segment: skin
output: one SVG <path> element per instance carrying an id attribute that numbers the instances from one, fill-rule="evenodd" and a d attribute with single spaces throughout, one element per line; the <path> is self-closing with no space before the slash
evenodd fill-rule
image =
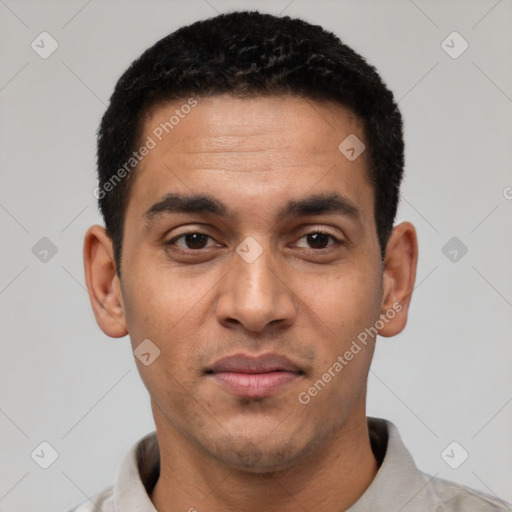
<path id="1" fill-rule="evenodd" d="M 161 475 L 150 497 L 159 512 L 190 510 L 236 511 L 346 510 L 363 494 L 379 470 L 369 442 L 365 412 L 366 384 L 376 339 L 371 340 L 307 405 L 298 402 L 298 393 L 308 390 L 349 347 L 355 338 L 399 302 L 403 308 L 378 331 L 382 337 L 394 336 L 404 329 L 415 278 L 418 252 L 415 228 L 407 221 L 394 227 L 382 264 L 374 219 L 374 192 L 368 179 L 366 152 L 351 163 L 337 148 L 350 133 L 365 141 L 360 122 L 349 110 L 337 104 L 290 97 L 266 97 L 239 99 L 223 95 L 198 100 L 198 104 L 139 164 L 126 212 L 122 258 L 122 278 L 117 277 L 111 241 L 102 226 L 92 226 L 86 234 L 84 249 L 86 280 L 92 306 L 99 326 L 109 337 L 121 337 L 129 333 L 133 350 L 146 338 L 160 348 L 160 355 L 149 367 L 136 360 L 141 377 L 149 392 L 161 454 Z M 205 369 L 220 358 L 237 353 L 285 355 L 301 368 L 304 374 L 272 396 L 256 399 L 237 397 L 203 374 Z M 229 215 L 223 219 L 209 213 L 168 213 L 146 218 L 143 213 L 169 193 L 210 194 L 226 205 Z M 285 203 L 314 194 L 330 195 L 335 191 L 358 209 L 355 216 L 333 213 L 283 218 L 277 215 Z M 160 106 L 145 120 L 143 140 L 186 101 Z M 249 264 L 235 250 L 249 235 L 257 241 L 263 253 Z M 185 233 L 203 233 L 212 238 L 199 239 L 175 238 Z M 306 235 L 328 230 L 343 243 L 337 244 L 333 238 Z"/>

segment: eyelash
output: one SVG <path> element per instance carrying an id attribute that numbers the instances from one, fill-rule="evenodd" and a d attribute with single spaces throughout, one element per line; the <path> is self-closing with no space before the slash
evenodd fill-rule
<path id="1" fill-rule="evenodd" d="M 318 249 L 311 248 L 310 250 L 317 252 L 322 251 L 328 250 L 337 245 L 342 245 L 345 243 L 341 240 L 330 231 L 317 229 L 309 232 L 300 237 L 299 240 L 313 234 L 320 234 L 325 235 L 333 239 L 335 243 L 329 246 L 324 248 Z M 207 234 L 199 231 L 189 231 L 181 234 L 168 241 L 165 245 L 168 246 L 174 246 L 175 242 L 180 239 L 188 235 L 198 234 L 199 235 L 204 235 L 212 239 L 214 238 Z M 190 249 L 186 248 L 178 247 L 178 250 L 187 253 L 198 253 L 204 249 Z"/>

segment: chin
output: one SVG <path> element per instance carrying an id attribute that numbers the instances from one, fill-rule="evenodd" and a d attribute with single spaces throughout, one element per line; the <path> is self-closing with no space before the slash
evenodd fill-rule
<path id="1" fill-rule="evenodd" d="M 256 439 L 225 437 L 217 441 L 212 449 L 206 448 L 210 455 L 223 464 L 231 468 L 254 474 L 272 474 L 286 469 L 294 465 L 307 456 L 314 448 L 315 442 L 308 443 L 300 439 L 297 435 L 283 436 L 273 436 L 268 433 Z"/>
<path id="2" fill-rule="evenodd" d="M 270 447 L 262 447 L 259 445 L 248 443 L 238 449 L 232 449 L 235 447 L 230 447 L 215 454 L 218 460 L 231 468 L 246 472 L 260 474 L 269 474 L 283 470 L 292 465 L 297 456 L 297 452 L 296 447 L 290 446 Z"/>

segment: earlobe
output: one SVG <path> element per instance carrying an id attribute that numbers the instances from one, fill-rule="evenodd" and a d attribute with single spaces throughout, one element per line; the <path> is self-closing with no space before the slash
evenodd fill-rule
<path id="1" fill-rule="evenodd" d="M 95 224 L 89 228 L 85 236 L 83 253 L 86 283 L 92 307 L 98 324 L 104 333 L 111 337 L 117 338 L 127 335 L 127 331 L 123 303 L 113 253 L 112 240 L 103 227 Z"/>
<path id="2" fill-rule="evenodd" d="M 404 222 L 394 227 L 387 245 L 383 273 L 383 292 L 381 318 L 384 314 L 387 320 L 383 328 L 379 330 L 379 335 L 387 337 L 393 336 L 401 332 L 405 327 L 410 303 L 415 282 L 418 256 L 418 247 L 416 231 L 413 225 L 409 222 Z"/>

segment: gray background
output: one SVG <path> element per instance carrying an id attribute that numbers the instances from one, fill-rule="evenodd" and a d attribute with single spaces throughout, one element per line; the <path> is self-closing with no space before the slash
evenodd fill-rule
<path id="1" fill-rule="evenodd" d="M 87 226 L 101 222 L 92 192 L 95 186 L 95 131 L 118 76 L 144 49 L 182 24 L 239 7 L 302 17 L 330 29 L 375 65 L 398 99 L 406 123 L 406 174 L 398 221 L 411 220 L 418 229 L 420 250 L 418 276 L 407 329 L 394 339 L 380 338 L 369 380 L 368 414 L 393 420 L 421 470 L 512 500 L 512 390 L 511 363 L 512 255 L 512 143 L 512 4 L 510 0 L 452 1 L 299 1 L 250 2 L 214 0 L 160 1 L 30 1 L 0 0 L 1 77 L 0 220 L 3 240 L 0 273 L 0 300 L 2 328 L 0 368 L 0 511 L 63 511 L 112 484 L 124 454 L 142 435 L 154 429 L 147 392 L 140 381 L 127 338 L 111 341 L 96 326 L 84 286 L 81 246 Z M 46 471 L 36 464 L 30 454 L 45 440 L 60 454 Z M 454 440 L 470 454 L 458 469 L 450 468 L 440 454 Z M 60 44 L 50 58 L 42 59 L 30 45 L 45 30 Z M 446 53 L 440 43 L 455 30 L 470 44 L 456 60 Z M 441 250 L 455 236 L 469 249 L 453 263 Z M 58 248 L 42 262 L 31 249 L 45 236 Z M 452 461 L 462 453 L 457 447 Z"/>

